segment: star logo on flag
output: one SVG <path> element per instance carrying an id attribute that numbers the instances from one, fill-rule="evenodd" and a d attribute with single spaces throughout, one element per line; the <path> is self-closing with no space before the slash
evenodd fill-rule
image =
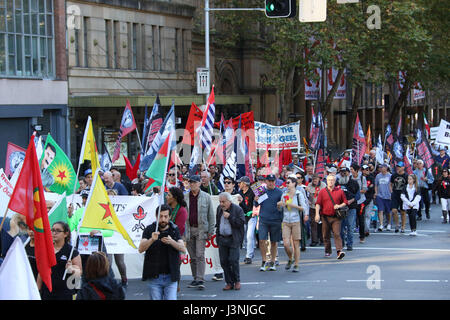
<path id="1" fill-rule="evenodd" d="M 59 172 L 59 174 L 55 177 L 60 178 L 61 182 L 66 178 L 67 178 L 66 173 L 65 171 L 58 170 Z"/>
<path id="2" fill-rule="evenodd" d="M 112 214 L 110 208 L 110 204 L 109 202 L 105 204 L 99 203 L 99 204 L 104 210 L 105 208 L 105 213 L 102 219 L 103 220 L 104 220 L 109 217 L 113 218 L 112 217 Z M 112 222 L 107 222 L 110 223 Z"/>

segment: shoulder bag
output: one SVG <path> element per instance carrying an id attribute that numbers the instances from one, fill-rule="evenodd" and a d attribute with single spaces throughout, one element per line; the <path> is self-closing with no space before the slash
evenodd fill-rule
<path id="1" fill-rule="evenodd" d="M 335 209 L 335 215 L 338 219 L 342 220 L 346 218 L 348 211 L 348 207 L 347 205 L 343 207 L 338 209 Z M 333 204 L 334 207 L 336 204 L 330 193 L 328 189 L 328 187 L 326 187 L 326 190 Z"/>

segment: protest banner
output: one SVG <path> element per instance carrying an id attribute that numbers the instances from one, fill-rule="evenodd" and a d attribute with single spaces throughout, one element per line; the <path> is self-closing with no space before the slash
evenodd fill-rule
<path id="1" fill-rule="evenodd" d="M 437 133 L 436 138 L 436 142 L 440 144 L 450 145 L 450 122 L 448 122 L 443 119 L 441 119 L 438 132 Z"/>
<path id="2" fill-rule="evenodd" d="M 156 210 L 159 203 L 159 198 L 157 194 L 151 197 L 141 196 L 110 196 L 111 203 L 121 223 L 138 248 L 145 228 L 156 220 Z M 114 232 L 113 236 L 103 238 L 108 254 L 116 254 L 121 253 L 125 254 L 125 261 L 127 268 L 127 275 L 129 279 L 141 278 L 142 273 L 144 254 L 139 254 L 138 251 L 130 246 L 120 233 Z M 222 272 L 216 239 L 214 235 L 211 240 L 206 242 L 205 249 L 205 255 L 206 265 L 205 274 L 213 274 Z M 181 275 L 191 275 L 189 263 L 190 259 L 188 254 L 182 257 Z M 67 201 L 69 204 L 73 200 L 74 210 L 80 208 L 82 204 L 82 197 L 78 194 L 68 196 Z M 45 199 L 55 201 L 61 196 L 55 193 L 45 193 Z M 219 203 L 219 196 L 211 196 L 215 213 Z M 113 270 L 116 276 L 121 277 L 115 264 L 113 264 Z M 233 195 L 233 203 L 238 204 L 237 195 Z"/>
<path id="3" fill-rule="evenodd" d="M 7 176 L 3 170 L 3 168 L 0 168 L 0 214 L 4 214 L 5 212 L 14 188 L 8 179 Z M 12 211 L 8 209 L 7 217 L 11 217 L 13 213 Z"/>
<path id="4" fill-rule="evenodd" d="M 268 124 L 260 122 L 255 121 L 255 126 L 256 148 L 266 150 L 298 149 L 300 148 L 301 139 L 300 138 L 300 121 L 281 126 L 275 126 Z"/>

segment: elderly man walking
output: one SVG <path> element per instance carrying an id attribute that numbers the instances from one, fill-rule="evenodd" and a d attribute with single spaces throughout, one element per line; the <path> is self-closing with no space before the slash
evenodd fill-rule
<path id="1" fill-rule="evenodd" d="M 232 198 L 231 194 L 227 192 L 224 192 L 219 195 L 219 207 L 217 208 L 216 221 L 216 236 L 219 249 L 219 254 L 221 266 L 224 271 L 226 286 L 222 289 L 226 291 L 234 289 L 241 290 L 239 266 L 240 248 L 242 244 L 244 236 L 244 224 L 245 222 L 244 213 L 241 207 L 232 203 Z"/>
<path id="2" fill-rule="evenodd" d="M 186 219 L 185 238 L 187 244 L 187 248 L 191 261 L 190 266 L 194 280 L 187 286 L 190 288 L 204 289 L 205 261 L 205 249 L 206 241 L 210 239 L 214 232 L 214 228 L 216 223 L 212 200 L 209 194 L 200 190 L 201 181 L 199 175 L 194 175 L 189 178 L 190 188 L 190 192 L 184 195 L 189 214 L 187 221 Z"/>

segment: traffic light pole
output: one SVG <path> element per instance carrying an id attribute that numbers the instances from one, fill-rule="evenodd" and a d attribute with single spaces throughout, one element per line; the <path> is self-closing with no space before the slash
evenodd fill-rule
<path id="1" fill-rule="evenodd" d="M 205 6 L 204 10 L 205 14 L 205 67 L 208 71 L 209 75 L 208 76 L 210 79 L 210 33 L 209 12 L 212 11 L 265 11 L 265 8 L 210 8 L 209 5 L 209 0 L 205 0 Z M 206 97 L 206 105 L 207 103 L 209 94 L 207 94 Z"/>

